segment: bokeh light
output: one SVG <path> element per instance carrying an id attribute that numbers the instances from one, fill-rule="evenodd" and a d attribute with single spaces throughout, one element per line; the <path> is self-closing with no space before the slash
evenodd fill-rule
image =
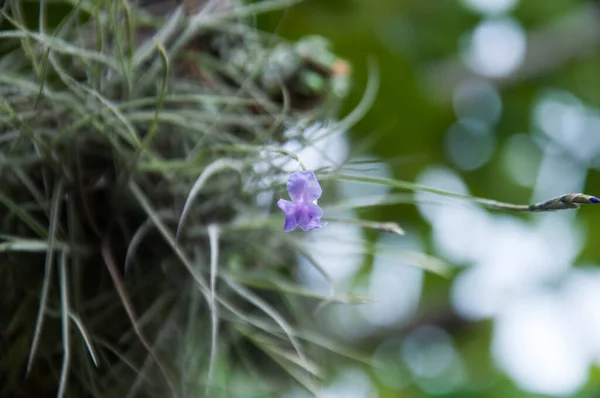
<path id="1" fill-rule="evenodd" d="M 405 264 L 392 256 L 378 255 L 374 260 L 369 278 L 368 295 L 376 302 L 372 304 L 359 307 L 360 314 L 372 325 L 378 327 L 383 327 L 405 322 L 412 318 L 416 312 L 420 297 L 424 274 L 422 269 Z M 407 239 L 394 235 L 384 235 L 379 240 L 381 244 L 393 247 L 422 252 L 424 246 L 415 239 Z"/>
<path id="2" fill-rule="evenodd" d="M 474 11 L 487 15 L 495 15 L 509 12 L 517 6 L 519 0 L 461 0 L 464 6 Z"/>
<path id="3" fill-rule="evenodd" d="M 445 144 L 445 148 L 449 159 L 459 168 L 468 171 L 475 170 L 486 164 L 491 158 L 495 151 L 496 140 L 493 131 L 483 122 L 473 119 L 461 119 L 451 126 L 446 133 Z"/>
<path id="4" fill-rule="evenodd" d="M 454 110 L 458 119 L 474 119 L 489 124 L 495 124 L 499 119 L 502 112 L 502 102 L 498 89 L 486 80 L 471 78 L 463 81 L 455 88 L 453 96 L 453 104 Z"/>
<path id="5" fill-rule="evenodd" d="M 524 388 L 535 393 L 569 397 L 576 393 L 587 380 L 590 357 L 586 347 L 580 343 L 570 320 L 569 308 L 557 297 L 541 292 L 530 297 L 525 297 L 504 310 L 496 320 L 492 350 L 494 357 L 500 366 L 518 383 Z"/>
<path id="6" fill-rule="evenodd" d="M 430 394 L 438 395 L 448 393 L 465 381 L 465 376 L 461 360 L 449 335 L 442 329 L 428 325 L 417 328 L 406 337 L 402 349 L 403 358 L 420 388 Z"/>
<path id="7" fill-rule="evenodd" d="M 499 78 L 505 77 L 516 71 L 525 57 L 526 49 L 526 40 L 525 33 L 520 24 L 513 19 L 507 18 L 487 19 L 481 22 L 466 39 L 466 44 L 461 53 L 465 64 L 475 72 L 484 76 Z"/>
<path id="8" fill-rule="evenodd" d="M 523 187 L 532 187 L 535 183 L 539 169 L 541 158 L 541 150 L 529 134 L 522 133 L 511 136 L 507 141 L 504 146 L 502 154 L 502 161 L 504 169 L 514 182 Z"/>

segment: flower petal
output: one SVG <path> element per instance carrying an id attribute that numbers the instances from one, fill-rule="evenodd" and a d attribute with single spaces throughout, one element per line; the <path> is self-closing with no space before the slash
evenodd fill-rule
<path id="1" fill-rule="evenodd" d="M 296 214 L 297 216 L 297 222 L 301 229 L 307 231 L 325 226 L 327 224 L 319 221 L 323 215 L 322 209 L 319 206 L 309 203 L 298 206 Z"/>
<path id="2" fill-rule="evenodd" d="M 308 225 L 306 231 L 321 228 L 327 225 L 327 222 L 322 222 L 318 219 L 313 219 Z"/>
<path id="3" fill-rule="evenodd" d="M 298 225 L 297 217 L 296 213 L 291 213 L 293 214 L 286 214 L 285 222 L 284 227 L 284 232 L 290 232 L 294 230 Z"/>
<path id="4" fill-rule="evenodd" d="M 294 172 L 289 178 L 287 184 L 287 189 L 291 199 L 295 202 L 312 202 L 318 199 L 322 194 L 322 190 L 316 178 L 315 174 L 311 171 Z"/>
<path id="5" fill-rule="evenodd" d="M 297 205 L 293 202 L 283 199 L 279 199 L 277 203 L 277 206 L 283 211 L 287 214 L 291 214 L 295 213 Z"/>
<path id="6" fill-rule="evenodd" d="M 297 215 L 297 209 L 298 205 L 295 203 L 284 199 L 280 199 L 277 203 L 278 206 L 286 215 L 284 227 L 284 232 L 289 232 L 294 230 L 298 226 Z"/>

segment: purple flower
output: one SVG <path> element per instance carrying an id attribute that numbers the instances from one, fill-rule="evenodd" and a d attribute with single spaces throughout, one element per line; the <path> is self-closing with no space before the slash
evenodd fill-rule
<path id="1" fill-rule="evenodd" d="M 293 173 L 289 178 L 287 184 L 287 189 L 292 201 L 281 199 L 277 202 L 278 207 L 286 214 L 284 229 L 285 232 L 293 231 L 298 225 L 302 230 L 307 231 L 325 226 L 328 223 L 322 223 L 320 220 L 323 215 L 323 211 L 317 204 L 317 200 L 322 194 L 322 190 L 312 170 Z"/>

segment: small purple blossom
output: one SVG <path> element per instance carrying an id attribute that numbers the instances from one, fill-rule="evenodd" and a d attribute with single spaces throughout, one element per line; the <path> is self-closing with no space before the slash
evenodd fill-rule
<path id="1" fill-rule="evenodd" d="M 281 199 L 277 202 L 278 207 L 286 214 L 284 229 L 285 232 L 293 231 L 298 225 L 302 230 L 307 231 L 325 226 L 328 223 L 319 221 L 323 215 L 323 211 L 317 204 L 317 200 L 322 194 L 322 190 L 316 178 L 315 174 L 311 171 L 300 171 L 292 174 L 289 178 L 287 184 L 287 189 L 292 201 Z"/>

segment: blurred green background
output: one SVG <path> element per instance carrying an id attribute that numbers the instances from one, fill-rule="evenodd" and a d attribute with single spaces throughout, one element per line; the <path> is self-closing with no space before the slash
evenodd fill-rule
<path id="1" fill-rule="evenodd" d="M 354 89 L 345 109 L 346 114 L 360 101 L 367 79 L 367 58 L 372 56 L 378 61 L 382 83 L 374 106 L 351 133 L 351 148 L 371 144 L 360 153 L 387 164 L 371 172 L 513 203 L 532 203 L 570 192 L 600 193 L 600 2 L 568 0 L 308 0 L 282 13 L 272 13 L 259 17 L 258 26 L 291 39 L 317 34 L 332 40 L 334 53 L 352 62 Z M 529 216 L 498 214 L 470 204 L 439 202 L 427 195 L 419 195 L 417 204 L 385 206 L 359 213 L 364 218 L 397 221 L 409 233 L 396 241 L 373 235 L 372 240 L 437 255 L 457 269 L 451 279 L 406 270 L 403 265 L 363 261 L 353 269 L 348 263 L 339 265 L 354 288 L 366 290 L 382 301 L 376 309 L 332 309 L 322 317 L 332 334 L 381 361 L 381 368 L 341 364 L 333 370 L 331 383 L 323 397 L 540 397 L 547 396 L 600 397 L 600 342 L 599 209 L 590 207 L 579 211 Z M 304 396 L 299 390 L 289 397 Z"/>

